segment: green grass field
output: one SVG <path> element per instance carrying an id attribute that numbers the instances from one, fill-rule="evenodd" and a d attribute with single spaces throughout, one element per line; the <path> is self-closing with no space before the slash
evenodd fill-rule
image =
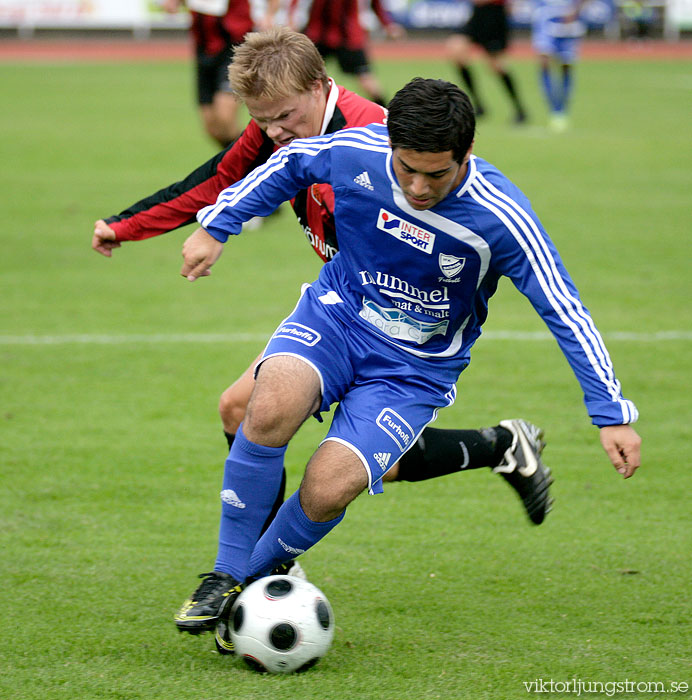
<path id="1" fill-rule="evenodd" d="M 640 408 L 644 466 L 626 483 L 610 467 L 582 405 L 580 389 L 554 342 L 539 335 L 543 324 L 510 284 L 501 287 L 471 366 L 463 375 L 456 405 L 439 416 L 437 427 L 477 427 L 521 415 L 546 428 L 545 459 L 555 472 L 555 509 L 541 527 L 530 527 L 514 494 L 487 469 L 417 484 L 389 484 L 383 496 L 358 498 L 341 526 L 302 559 L 309 576 L 329 596 L 338 622 L 333 648 L 315 669 L 299 676 L 260 676 L 214 651 L 213 638 L 177 635 L 171 616 L 214 561 L 224 441 L 215 409 L 219 393 L 244 369 L 297 298 L 300 283 L 315 278 L 319 266 L 288 211 L 230 244 L 211 277 L 191 285 L 179 277 L 180 245 L 191 229 L 121 248 L 110 261 L 90 251 L 92 223 L 185 174 L 213 152 L 196 122 L 189 63 L 113 64 L 5 64 L 0 71 L 0 181 L 3 216 L 0 323 L 0 549 L 3 631 L 0 641 L 0 699 L 235 699 L 512 700 L 528 697 L 576 698 L 568 692 L 526 692 L 532 680 L 661 683 L 670 692 L 594 692 L 587 697 L 671 697 L 671 683 L 692 682 L 690 446 L 691 442 L 690 194 L 692 187 L 689 117 L 692 78 L 689 62 L 585 62 L 579 66 L 572 129 L 559 137 L 547 131 L 533 64 L 523 60 L 514 66 L 531 108 L 532 124 L 521 130 L 508 127 L 509 110 L 486 71 L 478 74 L 494 112 L 479 127 L 475 152 L 497 164 L 529 194 L 609 345 L 624 391 Z M 390 94 L 415 75 L 454 79 L 448 65 L 421 61 L 377 65 Z M 311 420 L 292 441 L 287 458 L 291 491 L 325 428 Z"/>

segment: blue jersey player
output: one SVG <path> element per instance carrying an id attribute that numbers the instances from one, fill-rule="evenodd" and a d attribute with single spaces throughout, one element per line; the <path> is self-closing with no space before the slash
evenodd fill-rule
<path id="1" fill-rule="evenodd" d="M 416 79 L 397 92 L 391 103 L 387 126 L 375 125 L 292 142 L 197 214 L 202 227 L 185 242 L 182 274 L 192 281 L 208 273 L 229 235 L 240 234 L 243 221 L 269 212 L 312 182 L 329 182 L 335 193 L 335 219 L 340 252 L 322 268 L 317 281 L 305 287 L 293 313 L 280 324 L 265 349 L 245 418 L 226 462 L 224 484 L 226 494 L 216 566 L 214 594 L 194 592 L 177 614 L 175 623 L 218 620 L 217 639 L 230 603 L 249 578 L 261 576 L 310 548 L 340 522 L 349 503 L 364 490 L 382 492 L 382 476 L 413 444 L 440 409 L 454 402 L 456 381 L 470 360 L 470 351 L 487 316 L 487 304 L 504 274 L 525 294 L 552 331 L 581 385 L 592 422 L 600 428 L 601 442 L 617 471 L 627 479 L 639 467 L 640 438 L 629 424 L 637 419 L 637 408 L 623 397 L 605 346 L 551 242 L 523 194 L 493 166 L 471 154 L 476 122 L 470 100 L 459 88 L 445 81 Z M 286 445 L 307 418 L 327 409 L 337 403 L 330 430 L 309 461 L 299 489 L 284 503 L 263 536 L 259 535 L 279 488 Z"/>
<path id="2" fill-rule="evenodd" d="M 532 45 L 539 57 L 540 84 L 551 113 L 549 125 L 552 129 L 559 132 L 565 130 L 568 125 L 568 109 L 574 81 L 573 66 L 577 59 L 580 42 L 586 28 L 578 16 L 584 0 L 536 0 L 532 20 Z"/>

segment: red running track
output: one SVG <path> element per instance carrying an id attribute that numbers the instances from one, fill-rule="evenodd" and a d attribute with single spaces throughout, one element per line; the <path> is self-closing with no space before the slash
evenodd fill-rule
<path id="1" fill-rule="evenodd" d="M 184 39 L 168 40 L 153 39 L 149 40 L 125 39 L 121 40 L 77 39 L 5 39 L 0 41 L 0 62 L 18 62 L 133 61 L 153 61 L 186 60 L 192 57 L 191 45 Z M 585 60 L 650 60 L 654 59 L 692 60 L 692 42 L 682 41 L 676 42 L 652 41 L 640 42 L 610 42 L 594 40 L 583 42 L 581 57 Z M 371 54 L 373 59 L 435 59 L 446 60 L 443 40 L 436 40 L 372 43 Z M 523 40 L 513 43 L 510 54 L 517 59 L 533 58 L 534 54 L 528 41 Z"/>

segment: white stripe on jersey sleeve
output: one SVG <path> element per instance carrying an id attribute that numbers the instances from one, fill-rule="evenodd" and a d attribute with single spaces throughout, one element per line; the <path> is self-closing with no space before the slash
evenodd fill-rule
<path id="1" fill-rule="evenodd" d="M 280 149 L 269 158 L 265 164 L 259 166 L 242 180 L 221 192 L 216 203 L 203 209 L 199 221 L 201 226 L 207 228 L 223 209 L 234 205 L 248 195 L 275 173 L 285 168 L 291 154 L 314 156 L 338 146 L 344 146 L 379 153 L 388 153 L 390 149 L 387 138 L 376 134 L 369 129 L 347 129 L 325 137 L 316 137 L 308 139 L 299 139 Z"/>
<path id="2" fill-rule="evenodd" d="M 562 293 L 564 298 L 573 310 L 581 318 L 580 322 L 585 332 L 589 337 L 600 360 L 603 368 L 616 383 L 613 367 L 607 350 L 600 334 L 596 328 L 591 317 L 585 310 L 580 301 L 571 294 L 566 285 L 564 280 L 557 267 L 556 261 L 549 251 L 546 241 L 539 231 L 533 218 L 512 199 L 504 193 L 487 183 L 488 187 L 495 194 L 507 202 L 528 225 L 528 230 L 531 240 L 542 252 L 541 263 L 549 265 L 552 275 L 551 280 L 555 282 Z M 618 383 L 618 393 L 620 388 Z"/>
<path id="3" fill-rule="evenodd" d="M 579 301 L 569 293 L 552 257 L 532 218 L 515 202 L 495 188 L 480 173 L 468 192 L 477 202 L 496 215 L 504 224 L 523 250 L 547 299 L 560 318 L 572 332 L 594 371 L 606 388 L 614 401 L 621 399 L 620 386 L 614 375 L 613 367 L 600 335 Z"/>

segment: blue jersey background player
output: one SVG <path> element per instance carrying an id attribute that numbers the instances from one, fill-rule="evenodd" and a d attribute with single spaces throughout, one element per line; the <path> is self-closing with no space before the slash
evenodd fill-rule
<path id="1" fill-rule="evenodd" d="M 335 193 L 335 222 L 341 251 L 322 268 L 318 280 L 305 288 L 293 313 L 278 327 L 265 350 L 244 422 L 226 462 L 224 489 L 234 495 L 223 515 L 215 577 L 228 583 L 215 600 L 197 604 L 194 593 L 175 618 L 181 621 L 214 608 L 219 618 L 248 577 L 260 576 L 311 547 L 340 522 L 349 503 L 365 489 L 379 493 L 383 474 L 410 446 L 439 409 L 454 402 L 456 382 L 487 315 L 487 303 L 502 276 L 509 276 L 549 326 L 581 384 L 588 413 L 600 430 L 601 442 L 618 472 L 629 478 L 639 466 L 640 438 L 629 424 L 637 419 L 637 408 L 623 397 L 605 346 L 552 244 L 523 193 L 493 166 L 471 154 L 476 120 L 469 99 L 458 87 L 444 81 L 416 79 L 400 90 L 391 102 L 387 126 L 373 125 L 291 143 L 197 214 L 202 227 L 185 242 L 182 274 L 192 281 L 208 273 L 229 235 L 240 233 L 243 221 L 269 211 L 312 182 L 329 182 Z M 260 539 L 259 534 L 278 489 L 287 444 L 305 419 L 338 403 L 329 433 L 310 459 L 299 490 L 286 501 Z"/>
<path id="2" fill-rule="evenodd" d="M 554 131 L 564 131 L 568 125 L 568 109 L 574 82 L 573 66 L 577 59 L 581 40 L 586 28 L 578 15 L 585 0 L 536 0 L 532 18 L 532 46 L 539 56 L 539 66 L 541 87 L 551 113 L 549 124 Z"/>

